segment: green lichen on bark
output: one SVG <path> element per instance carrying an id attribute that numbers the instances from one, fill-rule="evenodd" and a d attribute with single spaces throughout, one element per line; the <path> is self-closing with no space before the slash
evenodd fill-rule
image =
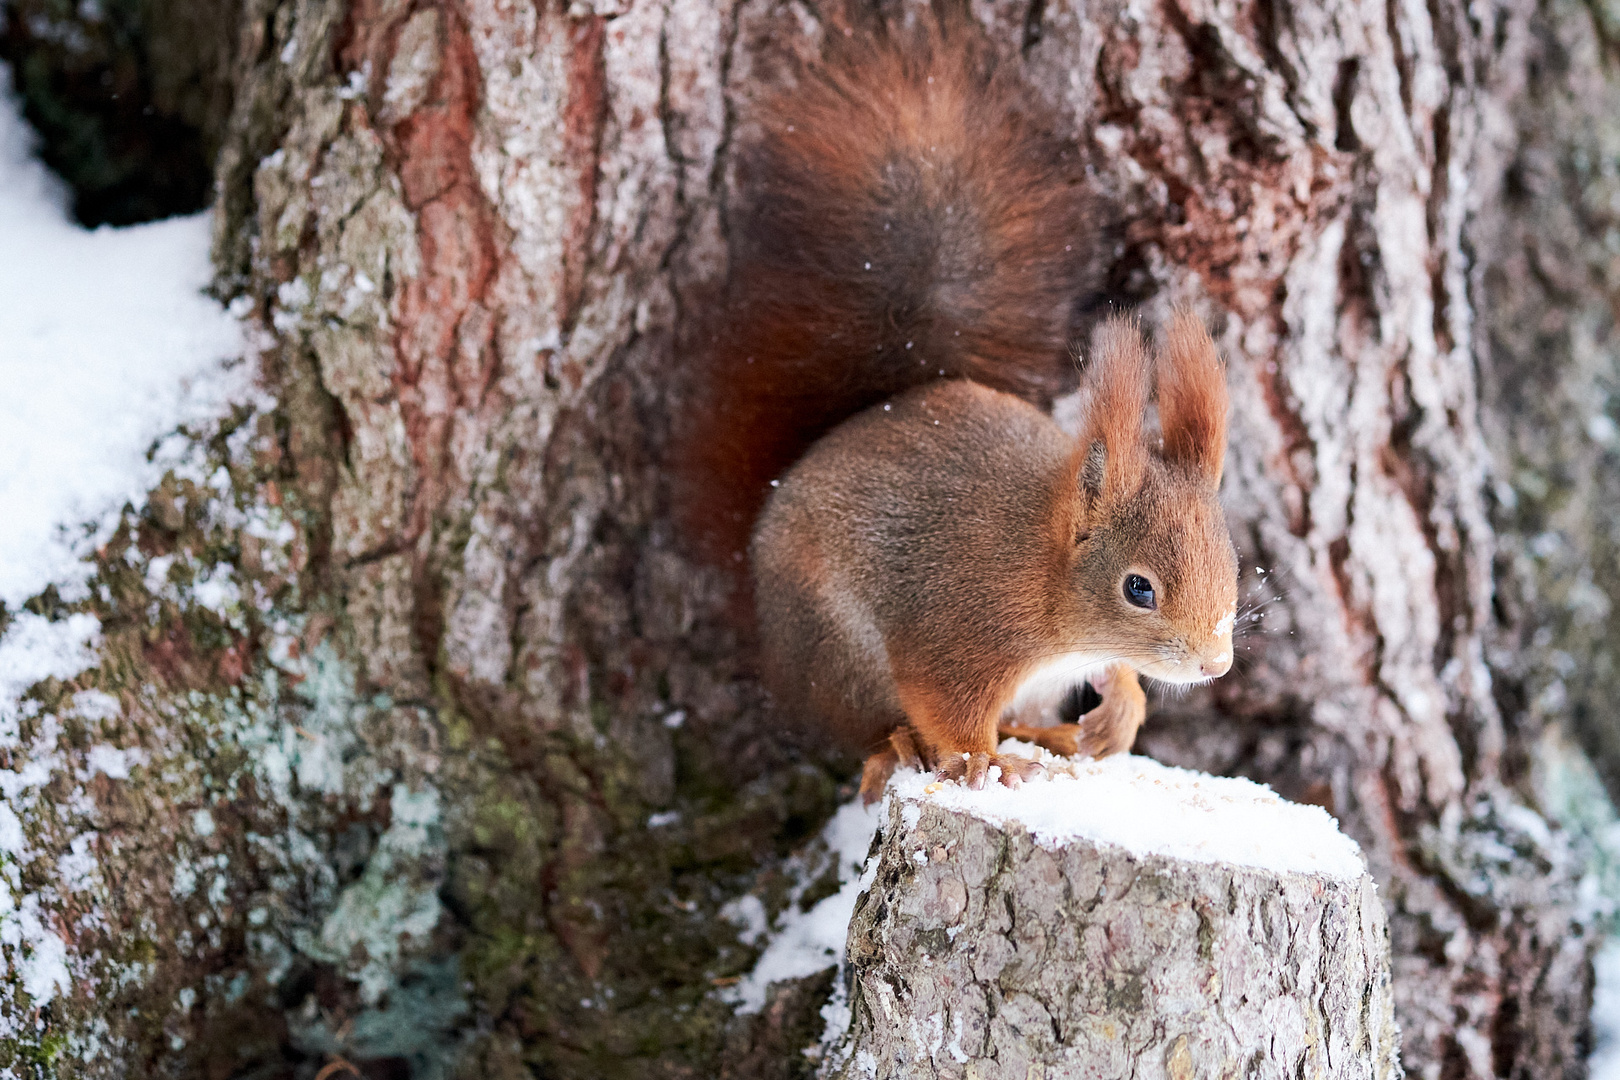
<path id="1" fill-rule="evenodd" d="M 244 76 L 221 171 L 220 288 L 249 296 L 275 340 L 264 360 L 286 472 L 282 495 L 300 523 L 300 586 L 329 621 L 331 646 L 351 664 L 360 698 L 382 696 L 428 715 L 445 847 L 436 895 L 443 906 L 431 963 L 454 967 L 463 996 L 455 1055 L 444 1041 L 443 1059 L 473 1076 L 539 1067 L 560 1076 L 699 1075 L 714 1069 L 732 1022 L 715 984 L 743 971 L 753 956 L 717 911 L 830 815 L 839 793 L 827 769 L 768 748 L 746 751 L 741 769 L 724 719 L 740 711 L 725 677 L 704 670 L 735 649 L 683 616 L 703 578 L 653 535 L 654 464 L 638 446 L 616 446 L 564 414 L 613 409 L 646 373 L 609 345 L 599 363 L 625 372 L 572 402 L 543 394 L 481 436 L 503 446 L 486 471 L 459 465 L 437 475 L 412 431 L 410 371 L 402 369 L 398 304 L 413 281 L 433 272 L 419 208 L 396 171 L 398 146 L 377 105 L 380 89 L 326 67 L 351 34 L 331 4 L 296 3 L 264 9 L 271 32 Z M 481 677 L 490 654 L 466 651 L 460 620 L 481 616 L 467 598 L 482 591 L 500 605 L 504 577 L 490 577 L 489 551 L 518 542 L 489 507 L 503 500 L 529 513 L 546 621 L 519 625 L 493 646 L 509 659 L 493 681 Z M 386 1040 L 355 1044 L 358 1018 L 345 1039 L 341 1022 L 289 1026 L 297 1048 L 379 1060 L 404 1052 Z M 369 992 L 382 1002 L 408 992 L 416 976 L 391 967 Z M 363 876 L 350 908 L 382 909 L 382 891 Z M 663 721 L 687 710 L 694 721 L 678 730 Z M 625 578 L 636 581 L 632 603 L 619 591 Z M 303 954 L 337 955 L 329 942 Z"/>
<path id="2" fill-rule="evenodd" d="M 311 1071 L 334 1053 L 357 1062 L 405 1062 L 415 1075 L 504 1075 L 521 1064 L 565 1075 L 644 1075 L 654 1060 L 672 1076 L 709 1069 L 724 1047 L 730 1011 L 714 994 L 714 980 L 741 973 L 753 958 L 717 909 L 833 807 L 838 794 L 824 771 L 802 766 L 734 792 L 713 780 L 721 771 L 712 746 L 678 731 L 673 739 L 684 761 L 667 801 L 681 817 L 650 843 L 639 756 L 616 753 L 606 740 L 542 735 L 522 763 L 442 686 L 429 700 L 402 702 L 363 684 L 365 666 L 344 658 L 355 631 L 318 593 L 321 514 L 304 508 L 292 432 L 299 418 L 245 410 L 213 431 L 180 436 L 182 461 L 100 547 L 86 598 L 67 603 L 51 590 L 30 604 L 28 614 L 57 621 L 92 613 L 102 625 L 96 667 L 31 689 L 40 710 L 22 730 L 27 755 L 39 761 L 39 726 L 59 722 L 58 742 L 115 747 L 135 763 L 118 781 L 59 767 L 27 821 L 36 884 L 56 887 L 76 837 L 96 833 L 96 880 L 60 897 L 62 909 L 94 910 L 97 924 L 69 942 L 79 956 L 72 993 L 58 995 L 37 1031 L 14 1027 L 0 1062 L 67 1076 Z M 582 969 L 591 933 L 604 922 L 616 928 L 594 973 Z M 86 693 L 103 694 L 114 706 L 76 716 L 72 702 Z M 612 706 L 599 700 L 592 711 L 612 731 Z M 26 1019 L 28 1001 L 12 996 L 10 1019 Z"/>
<path id="3" fill-rule="evenodd" d="M 65 680 L 48 680 L 30 689 L 10 769 L 44 769 L 36 796 L 13 801 L 27 839 L 24 879 L 67 941 L 71 979 L 40 1013 L 14 991 L 0 1007 L 11 1040 L 0 1051 L 6 1063 L 45 1062 L 59 1076 L 173 1075 L 316 1061 L 340 1029 L 348 1045 L 427 1063 L 441 1061 L 455 1019 L 466 1011 L 460 982 L 437 955 L 445 836 L 426 711 L 356 692 L 355 673 L 330 640 L 334 620 L 309 611 L 299 563 L 308 561 L 296 509 L 275 496 L 287 480 L 274 417 L 243 411 L 212 431 L 178 436 L 179 460 L 141 510 L 129 512 L 99 548 L 85 596 L 65 601 L 50 589 L 21 615 L 60 624 L 93 615 L 101 629 L 93 666 Z"/>

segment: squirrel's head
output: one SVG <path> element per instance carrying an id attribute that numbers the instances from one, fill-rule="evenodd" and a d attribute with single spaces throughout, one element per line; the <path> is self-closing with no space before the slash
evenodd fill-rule
<path id="1" fill-rule="evenodd" d="M 1078 486 L 1071 572 L 1080 625 L 1096 633 L 1095 649 L 1113 653 L 1150 677 L 1173 683 L 1198 683 L 1224 674 L 1232 665 L 1238 565 L 1218 496 L 1226 442 L 1227 396 L 1223 371 L 1213 343 L 1196 316 L 1178 313 L 1155 364 L 1133 322 L 1112 318 L 1098 332 L 1073 482 Z M 1143 425 L 1154 368 L 1163 445 L 1154 450 L 1144 438 Z"/>

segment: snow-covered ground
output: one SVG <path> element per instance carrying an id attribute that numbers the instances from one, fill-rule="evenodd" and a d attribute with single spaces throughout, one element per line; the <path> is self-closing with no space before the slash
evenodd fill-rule
<path id="1" fill-rule="evenodd" d="M 58 621 L 19 610 L 19 604 L 54 583 L 66 598 L 81 595 L 88 572 L 82 560 L 127 501 L 140 506 L 146 491 L 163 475 L 164 453 L 149 454 L 157 440 L 180 425 L 209 418 L 249 390 L 240 324 L 202 291 L 210 276 L 206 214 L 129 228 L 88 231 L 70 221 L 64 187 L 31 156 L 33 137 L 9 92 L 10 72 L 0 64 L 0 489 L 0 599 L 13 617 L 0 644 L 0 747 L 10 751 L 12 768 L 0 770 L 0 937 L 25 993 L 38 1007 L 69 987 L 68 957 L 36 895 L 23 889 L 17 866 L 29 854 L 20 818 L 60 760 L 34 754 L 19 743 L 19 696 L 41 678 L 69 678 L 92 664 L 100 627 L 92 615 L 80 613 Z M 91 768 L 127 777 L 128 763 L 105 747 Z M 106 708 L 105 696 L 86 691 L 76 708 Z"/>
<path id="2" fill-rule="evenodd" d="M 886 803 L 864 808 L 858 800 L 840 808 L 820 835 L 835 862 L 840 889 L 804 911 L 797 902 L 809 881 L 801 881 L 774 928 L 768 923 L 763 905 L 756 896 L 746 896 L 728 906 L 726 914 L 739 925 L 741 939 L 748 944 L 768 942 L 751 972 L 729 992 L 731 997 L 745 1013 L 758 1011 L 765 1003 L 767 989 L 772 982 L 811 975 L 830 966 L 842 966 L 847 929 L 857 898 L 871 880 L 863 874 L 872 840 L 881 822 Z"/>

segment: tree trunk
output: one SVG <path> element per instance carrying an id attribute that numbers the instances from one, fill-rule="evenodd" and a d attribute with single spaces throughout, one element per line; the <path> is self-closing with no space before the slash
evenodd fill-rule
<path id="1" fill-rule="evenodd" d="M 15 867 L 68 950 L 73 984 L 39 1014 L 15 979 L 1 1054 L 73 1075 L 309 1076 L 340 1057 L 367 1076 L 794 1076 L 817 992 L 784 992 L 760 1022 L 733 1020 L 715 989 L 751 962 L 719 907 L 751 889 L 774 911 L 788 893 L 785 858 L 848 793 L 849 764 L 778 722 L 752 677 L 750 643 L 734 622 L 736 574 L 688 559 L 674 536 L 665 451 L 685 398 L 682 351 L 726 267 L 729 149 L 754 100 L 784 77 L 784 56 L 816 49 L 823 4 L 721 0 L 520 5 L 475 0 L 244 0 L 216 196 L 219 292 L 252 304 L 268 400 L 196 439 L 192 457 L 106 547 L 88 599 L 40 598 L 45 616 L 89 609 L 103 624 L 100 668 L 37 688 L 24 739 L 65 763 L 43 799 L 18 809 L 28 844 Z M 1552 684 L 1549 666 L 1600 653 L 1620 636 L 1596 597 L 1614 584 L 1612 510 L 1572 508 L 1565 493 L 1604 490 L 1591 445 L 1547 425 L 1578 415 L 1613 370 L 1614 208 L 1593 196 L 1566 210 L 1565 189 L 1614 189 L 1614 28 L 1578 2 L 987 2 L 972 7 L 990 39 L 1071 126 L 1123 222 L 1111 285 L 1157 323 L 1179 302 L 1206 314 L 1228 359 L 1234 407 L 1225 499 L 1254 603 L 1267 604 L 1234 673 L 1207 691 L 1156 705 L 1138 749 L 1185 766 L 1251 776 L 1330 809 L 1366 850 L 1390 924 L 1395 1008 L 1407 1071 L 1426 1078 L 1582 1076 L 1594 928 L 1578 903 L 1579 860 L 1537 812 L 1535 757 L 1545 725 L 1613 693 L 1613 667 Z M 127 780 L 70 769 L 98 738 L 139 753 Z M 204 604 L 194 582 L 229 578 L 246 600 L 224 612 Z M 1586 617 L 1563 613 L 1570 564 L 1587 561 Z M 118 699 L 112 721 L 70 704 L 92 687 Z M 154 592 L 151 561 L 174 553 L 187 570 Z M 1535 537 L 1566 529 L 1569 557 L 1538 556 Z"/>
<path id="2" fill-rule="evenodd" d="M 1371 878 L 1285 872 L 1151 854 L 1082 839 L 1040 844 L 1016 821 L 1003 827 L 925 798 L 891 799 L 873 880 L 852 918 L 848 956 L 852 1019 L 849 1034 L 834 1050 L 828 1075 L 842 1077 L 1023 1079 L 1029 1076 L 1165 1078 L 1244 1076 L 1392 1080 L 1400 1075 L 1384 915 Z"/>

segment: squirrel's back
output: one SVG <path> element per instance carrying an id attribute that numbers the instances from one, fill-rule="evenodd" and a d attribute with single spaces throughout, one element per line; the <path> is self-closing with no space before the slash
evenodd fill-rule
<path id="1" fill-rule="evenodd" d="M 683 470 L 697 481 L 682 497 L 684 515 L 711 556 L 737 560 L 770 483 L 828 429 L 870 405 L 930 379 L 962 377 L 1045 403 L 1074 373 L 1068 349 L 1080 313 L 1094 301 L 1102 255 L 1079 151 L 964 19 L 927 28 L 831 38 L 824 61 L 800 68 L 795 85 L 760 105 L 738 155 L 737 186 L 744 200 L 729 219 L 732 261 L 722 317 L 699 344 L 701 386 L 685 437 Z"/>
<path id="2" fill-rule="evenodd" d="M 1050 597 L 1068 587 L 1062 555 L 1072 547 L 1073 521 L 1061 508 L 1062 496 L 1074 486 L 1075 443 L 1046 414 L 1019 399 L 958 378 L 912 389 L 845 422 L 816 442 L 773 491 L 755 531 L 751 551 L 763 679 L 790 714 L 821 726 L 847 746 L 871 750 L 905 720 L 896 687 L 897 664 L 950 672 L 970 684 L 985 683 L 1028 648 L 1042 653 L 1049 644 Z"/>

